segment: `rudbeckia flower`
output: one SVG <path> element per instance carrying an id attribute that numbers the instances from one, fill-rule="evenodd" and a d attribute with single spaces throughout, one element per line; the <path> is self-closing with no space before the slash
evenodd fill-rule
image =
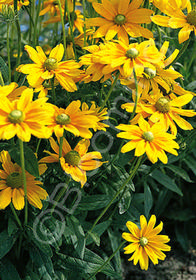
<path id="1" fill-rule="evenodd" d="M 67 139 L 63 138 L 62 155 L 60 159 L 60 163 L 63 170 L 72 177 L 73 180 L 81 183 L 81 187 L 83 187 L 87 180 L 86 173 L 86 171 L 90 171 L 99 168 L 104 162 L 99 161 L 99 159 L 102 159 L 101 153 L 96 151 L 87 153 L 90 142 L 89 140 L 85 139 L 80 140 L 74 149 L 71 148 L 69 144 L 66 140 Z M 44 151 L 50 155 L 41 159 L 39 162 L 50 163 L 59 161 L 59 147 L 52 137 L 51 139 L 50 137 L 50 144 L 52 148 L 55 152 L 55 154 L 48 151 Z"/>
<path id="2" fill-rule="evenodd" d="M 14 137 L 15 135 L 23 141 L 30 142 L 31 134 L 39 138 L 49 138 L 51 134 L 50 135 L 50 130 L 46 128 L 49 118 L 49 112 L 45 109 L 47 98 L 41 98 L 35 101 L 32 101 L 33 97 L 33 90 L 26 88 L 22 93 L 20 98 L 11 102 L 8 98 L 4 97 L 1 98 L 0 107 L 0 139 L 8 140 Z"/>
<path id="3" fill-rule="evenodd" d="M 14 82 L 11 83 L 11 84 L 3 86 L 0 86 L 0 98 L 5 97 L 6 97 L 11 101 L 15 100 L 21 96 L 22 92 L 26 91 L 24 90 L 28 91 L 26 86 L 18 87 L 18 84 Z"/>
<path id="4" fill-rule="evenodd" d="M 148 97 L 146 97 L 149 103 L 142 102 L 138 103 L 138 110 L 136 107 L 136 111 L 138 114 L 135 118 L 139 119 L 139 114 L 146 118 L 147 117 L 153 123 L 160 121 L 164 127 L 166 131 L 170 128 L 173 135 L 177 135 L 177 129 L 175 123 L 183 130 L 189 130 L 193 129 L 192 125 L 184 119 L 180 117 L 180 115 L 190 117 L 196 116 L 196 113 L 192 110 L 187 110 L 180 108 L 189 103 L 193 98 L 193 94 L 186 94 L 175 98 L 171 100 L 167 97 L 164 97 L 159 90 L 159 94 L 157 93 Z M 134 103 L 126 103 L 121 106 L 129 112 L 133 111 Z"/>
<path id="5" fill-rule="evenodd" d="M 24 4 L 24 6 L 28 6 L 29 4 L 29 0 L 19 0 L 17 3 L 19 10 Z M 14 5 L 14 0 L 0 0 L 0 5 L 4 4 L 5 5 Z"/>
<path id="6" fill-rule="evenodd" d="M 191 2 L 190 0 L 184 1 L 185 0 L 171 1 L 167 1 L 169 0 L 165 1 L 164 0 L 165 4 L 164 6 L 161 1 L 154 1 L 154 5 L 167 16 L 156 15 L 151 17 L 152 21 L 156 24 L 160 25 L 161 26 L 173 28 L 181 28 L 181 29 L 178 34 L 178 38 L 180 44 L 189 39 L 189 37 L 192 30 L 196 36 L 196 10 L 192 9 Z"/>
<path id="7" fill-rule="evenodd" d="M 36 50 L 28 45 L 25 46 L 25 49 L 28 53 L 30 58 L 33 60 L 34 64 L 30 64 L 20 65 L 17 69 L 17 71 L 21 72 L 28 75 L 27 79 L 31 87 L 35 87 L 39 86 L 46 80 L 51 79 L 54 77 L 56 78 L 63 88 L 70 92 L 76 91 L 77 89 L 76 84 L 75 86 L 74 78 L 76 78 L 81 74 L 79 69 L 80 65 L 76 62 L 72 60 L 65 61 L 61 61 L 63 57 L 64 53 L 64 48 L 61 43 L 51 50 L 49 57 L 47 58 L 41 47 L 39 46 L 36 47 Z"/>
<path id="8" fill-rule="evenodd" d="M 20 210 L 24 208 L 25 203 L 24 194 L 24 190 L 22 176 L 22 172 L 21 167 L 11 161 L 10 154 L 6 151 L 2 151 L 0 155 L 0 162 L 1 160 L 3 170 L 0 170 L 0 209 L 4 209 L 12 202 L 16 210 Z M 40 187 L 43 183 L 39 181 L 33 176 L 26 171 L 27 193 L 27 198 L 29 203 L 35 207 L 40 209 L 42 208 L 42 204 L 41 200 L 47 199 L 48 194 L 44 189 Z M 39 164 L 39 170 L 41 176 L 46 170 L 48 168 L 45 164 Z"/>
<path id="9" fill-rule="evenodd" d="M 91 26 L 99 26 L 98 30 L 95 32 L 94 37 L 98 38 L 105 36 L 105 40 L 111 40 L 117 35 L 119 40 L 127 44 L 129 43 L 128 35 L 132 37 L 139 37 L 141 36 L 147 38 L 153 38 L 153 33 L 139 24 L 146 23 L 151 23 L 150 17 L 153 12 L 152 10 L 141 8 L 139 9 L 140 5 L 142 4 L 143 0 L 132 0 L 130 4 L 130 0 L 122 0 L 116 1 L 102 0 L 102 3 L 94 3 L 92 4 L 95 10 L 98 14 L 103 17 L 91 18 L 86 20 L 86 25 L 90 27 Z"/>
<path id="10" fill-rule="evenodd" d="M 46 0 L 48 1 L 44 1 L 43 4 L 42 8 L 40 12 L 39 16 L 42 16 L 49 12 L 52 16 L 57 15 L 55 14 L 59 13 L 59 9 L 58 2 L 57 0 Z M 60 0 L 63 10 L 64 8 L 65 1 L 64 0 Z"/>
<path id="11" fill-rule="evenodd" d="M 140 266 L 142 270 L 147 270 L 149 265 L 149 257 L 154 265 L 158 264 L 158 260 L 164 260 L 167 256 L 161 251 L 170 251 L 171 247 L 165 243 L 169 242 L 171 240 L 165 235 L 159 235 L 163 228 L 163 224 L 162 222 L 157 226 L 155 227 L 156 220 L 156 216 L 152 215 L 148 223 L 145 217 L 142 214 L 140 217 L 140 228 L 134 223 L 130 221 L 127 222 L 126 225 L 130 233 L 124 232 L 121 236 L 127 241 L 132 243 L 124 248 L 126 254 L 134 254 L 127 260 L 132 261 L 132 259 L 135 266 L 139 262 Z"/>
<path id="12" fill-rule="evenodd" d="M 177 156 L 178 154 L 175 149 L 179 149 L 179 145 L 174 141 L 175 136 L 165 132 L 164 128 L 161 123 L 157 123 L 151 126 L 150 124 L 141 117 L 138 122 L 139 126 L 135 125 L 131 125 L 121 124 L 117 126 L 117 129 L 125 131 L 117 134 L 117 138 L 118 137 L 130 140 L 121 149 L 121 153 L 125 153 L 135 149 L 135 156 L 139 157 L 146 153 L 148 158 L 153 164 L 157 162 L 159 158 L 165 165 L 168 161 L 165 151 Z"/>
<path id="13" fill-rule="evenodd" d="M 78 137 L 80 136 L 87 139 L 92 137 L 92 132 L 88 129 L 91 128 L 95 129 L 98 125 L 99 119 L 96 115 L 93 115 L 93 111 L 91 110 L 85 110 L 87 111 L 80 110 L 81 103 L 80 100 L 76 100 L 78 101 L 73 101 L 70 103 L 66 109 L 62 108 L 58 108 L 57 106 L 50 104 L 48 104 L 48 110 L 52 113 L 50 114 L 51 118 L 48 123 L 48 127 L 51 131 L 52 134 L 54 132 L 57 137 L 62 137 L 64 132 L 64 130 L 68 131 L 72 133 L 76 136 Z"/>

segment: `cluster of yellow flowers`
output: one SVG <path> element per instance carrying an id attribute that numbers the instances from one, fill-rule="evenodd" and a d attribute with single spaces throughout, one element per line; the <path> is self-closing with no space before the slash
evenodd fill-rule
<path id="1" fill-rule="evenodd" d="M 54 104 L 48 102 L 48 90 L 53 91 L 58 85 L 69 92 L 77 91 L 77 82 L 88 83 L 92 81 L 106 82 L 109 78 L 112 82 L 114 77 L 131 89 L 133 102 L 123 104 L 122 108 L 131 113 L 136 113 L 128 124 L 118 124 L 117 129 L 122 130 L 116 136 L 129 140 L 121 149 L 122 154 L 135 149 L 135 156 L 139 157 L 146 153 L 149 160 L 155 164 L 159 158 L 165 165 L 169 161 L 165 152 L 177 155 L 178 144 L 175 140 L 177 133 L 177 126 L 184 130 L 194 129 L 191 124 L 180 116 L 194 117 L 196 113 L 192 110 L 186 110 L 181 108 L 192 100 L 194 93 L 186 91 L 175 81 L 183 76 L 171 66 L 180 51 L 176 50 L 168 57 L 166 56 L 170 42 L 165 42 L 159 50 L 156 46 L 152 32 L 146 28 L 146 24 L 153 22 L 159 25 L 174 28 L 182 28 L 179 33 L 179 42 L 181 43 L 188 39 L 191 31 L 196 34 L 196 11 L 191 8 L 190 0 L 154 0 L 153 5 L 166 15 L 153 15 L 153 11 L 142 7 L 143 0 L 102 0 L 100 4 L 91 0 L 94 9 L 101 17 L 87 18 L 85 22 L 80 10 L 76 10 L 72 1 L 67 1 L 67 8 L 64 0 L 46 0 L 43 4 L 40 17 L 48 13 L 50 17 L 44 25 L 61 21 L 61 12 L 64 13 L 65 22 L 72 22 L 71 31 L 77 30 L 81 33 L 69 42 L 70 32 L 67 36 L 66 46 L 60 43 L 46 54 L 41 46 L 33 47 L 26 45 L 25 49 L 33 63 L 19 65 L 16 70 L 26 75 L 29 87 L 24 86 L 20 87 L 15 83 L 0 87 L 0 139 L 8 140 L 16 136 L 22 141 L 29 142 L 32 135 L 38 138 L 49 138 L 50 144 L 54 152 L 44 151 L 49 155 L 39 160 L 40 175 L 44 173 L 47 168 L 46 163 L 60 162 L 61 168 L 83 187 L 87 180 L 86 171 L 93 170 L 103 165 L 101 153 L 97 151 L 87 152 L 93 135 L 92 131 L 106 130 L 107 125 L 102 122 L 108 118 L 106 108 L 98 107 L 93 101 L 90 109 L 87 104 L 77 100 L 70 103 L 67 108 L 60 108 Z M 131 258 L 136 265 L 139 260 L 142 269 L 148 269 L 148 255 L 154 264 L 158 264 L 158 259 L 164 260 L 165 256 L 161 251 L 169 251 L 170 247 L 164 244 L 169 241 L 168 237 L 157 236 L 162 229 L 162 223 L 154 229 L 156 219 L 153 215 L 148 224 L 145 218 L 141 216 L 141 230 L 134 224 L 128 221 L 127 226 L 131 233 L 124 233 L 123 238 L 133 243 L 125 248 L 125 254 L 135 252 Z M 7 151 L 2 151 L 0 157 L 3 168 L 0 172 L 0 209 L 5 209 L 11 202 L 18 211 L 25 207 L 22 171 L 20 167 L 11 161 L 11 157 Z M 42 183 L 26 171 L 27 187 L 27 198 L 30 204 L 41 209 L 42 205 L 41 200 L 46 199 L 47 195 L 46 191 L 40 187 Z M 64 131 L 68 131 L 76 137 L 83 137 L 73 149 L 64 137 Z M 83 47 L 86 53 L 80 57 L 77 63 L 73 44 Z M 88 36 L 93 36 L 93 44 L 89 45 L 85 42 Z M 18 2 L 18 9 L 30 2 L 22 0 Z M 13 1 L 6 1 L 0 0 L 0 7 L 4 4 L 13 5 Z M 96 31 L 85 29 L 91 27 L 98 27 Z M 39 92 L 38 99 L 35 98 L 34 92 Z M 136 43 L 136 37 L 144 37 Z M 51 137 L 54 133 L 58 143 Z M 187 16 L 182 12 L 187 9 Z M 101 39 L 101 43 L 95 44 Z"/>

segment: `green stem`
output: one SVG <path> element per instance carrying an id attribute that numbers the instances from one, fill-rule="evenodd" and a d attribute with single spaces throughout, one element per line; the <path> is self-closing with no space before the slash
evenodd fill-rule
<path id="1" fill-rule="evenodd" d="M 14 207 L 11 201 L 10 206 L 10 207 L 15 218 L 15 219 L 17 222 L 20 228 L 21 229 L 22 229 L 22 225 L 20 219 L 19 219 Z"/>
<path id="2" fill-rule="evenodd" d="M 85 8 L 85 0 L 82 0 L 83 11 L 84 23 L 84 47 L 86 47 L 86 27 L 85 18 L 86 20 L 85 13 L 86 9 Z"/>
<path id="3" fill-rule="evenodd" d="M 136 93 L 135 102 L 132 114 L 131 115 L 130 120 L 133 119 L 134 116 L 136 111 L 138 100 L 138 83 L 136 73 L 134 68 L 133 67 L 133 72 L 135 83 Z"/>
<path id="4" fill-rule="evenodd" d="M 8 21 L 7 26 L 7 50 L 8 64 L 9 72 L 9 76 L 8 80 L 10 84 L 11 82 L 11 66 L 10 51 L 10 44 L 9 35 L 10 25 Z"/>
<path id="5" fill-rule="evenodd" d="M 73 46 L 75 57 L 76 60 L 77 58 L 76 49 L 74 40 L 73 31 L 73 25 L 71 20 L 70 13 L 68 7 L 68 2 L 69 1 L 65 0 L 66 7 L 68 20 L 70 29 L 70 33 L 72 40 Z"/>
<path id="6" fill-rule="evenodd" d="M 116 199 L 128 183 L 135 175 L 135 174 L 139 167 L 142 159 L 142 157 L 139 157 L 137 162 L 133 170 L 129 176 L 124 182 L 120 188 L 114 196 L 109 203 L 104 209 L 95 221 L 93 225 L 89 231 L 87 233 L 85 237 L 86 240 L 89 235 L 93 230 L 96 225 L 106 212 Z"/>
<path id="7" fill-rule="evenodd" d="M 56 103 L 56 96 L 54 82 L 54 76 L 51 80 L 52 90 L 52 95 L 54 103 Z"/>
<path id="8" fill-rule="evenodd" d="M 3 86 L 5 85 L 4 82 L 1 71 L 0 72 L 0 85 Z"/>
<path id="9" fill-rule="evenodd" d="M 36 17 L 35 18 L 34 29 L 34 33 L 33 46 L 35 47 L 37 43 L 38 39 L 37 41 L 37 28 L 38 30 L 37 25 L 39 17 L 39 16 L 41 5 L 42 0 L 39 0 L 37 7 Z"/>
<path id="10" fill-rule="evenodd" d="M 67 59 L 66 50 L 66 36 L 65 29 L 64 18 L 62 10 L 62 6 L 60 0 L 56 0 L 58 1 L 58 3 L 60 14 L 62 27 L 63 35 L 63 41 L 65 53 L 65 59 Z"/>
<path id="11" fill-rule="evenodd" d="M 113 253 L 107 260 L 107 261 L 104 262 L 100 267 L 100 268 L 95 271 L 93 275 L 92 275 L 86 280 L 89 280 L 93 278 L 94 278 L 94 277 L 97 273 L 102 271 L 102 270 L 110 261 L 115 255 L 122 247 L 126 242 L 127 241 L 123 241 Z"/>
<path id="12" fill-rule="evenodd" d="M 185 42 L 184 43 L 177 56 L 172 63 L 173 64 L 183 55 L 187 48 L 190 42 L 191 38 L 191 35 L 188 40 Z"/>
<path id="13" fill-rule="evenodd" d="M 22 175 L 24 190 L 25 207 L 25 219 L 24 224 L 26 227 L 28 220 L 28 209 L 27 192 L 27 186 L 26 179 L 25 166 L 24 149 L 23 141 L 21 139 L 17 139 L 19 140 L 20 152 L 20 159 L 21 163 Z"/>
<path id="14" fill-rule="evenodd" d="M 38 141 L 37 147 L 36 148 L 36 152 L 35 152 L 37 156 L 39 148 L 42 138 L 41 140 L 41 137 Z"/>
<path id="15" fill-rule="evenodd" d="M 107 95 L 100 109 L 100 111 L 104 108 L 108 100 L 109 99 L 112 92 L 117 82 L 118 78 L 120 74 L 120 73 L 119 71 L 116 75 L 116 76 L 113 83 L 110 88 L 110 90 L 109 90 Z"/>
<path id="16" fill-rule="evenodd" d="M 62 152 L 63 142 L 63 137 L 64 136 L 60 137 L 59 150 L 59 160 L 62 156 Z"/>
<path id="17" fill-rule="evenodd" d="M 16 24 L 18 39 L 17 54 L 16 68 L 20 63 L 20 59 L 21 49 L 21 32 L 20 25 L 18 17 L 17 4 L 17 0 L 14 0 L 14 10 L 16 21 L 15 19 Z"/>
<path id="18" fill-rule="evenodd" d="M 55 199 L 55 203 L 53 204 L 51 214 L 53 213 L 55 208 L 60 200 L 63 196 L 67 190 L 69 186 L 69 183 L 70 179 L 71 178 L 67 177 L 65 183 L 66 184 L 68 184 L 63 188 L 62 188 L 58 194 Z"/>

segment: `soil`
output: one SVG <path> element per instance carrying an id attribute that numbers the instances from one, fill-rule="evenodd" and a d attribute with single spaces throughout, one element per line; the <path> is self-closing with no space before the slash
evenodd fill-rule
<path id="1" fill-rule="evenodd" d="M 196 250 L 192 249 L 187 254 L 179 249 L 175 249 L 175 251 L 171 252 L 166 257 L 165 261 L 161 262 L 155 266 L 151 263 L 148 270 L 146 271 L 141 270 L 139 266 L 135 266 L 130 262 L 126 261 L 123 265 L 124 269 L 124 280 L 196 280 Z"/>

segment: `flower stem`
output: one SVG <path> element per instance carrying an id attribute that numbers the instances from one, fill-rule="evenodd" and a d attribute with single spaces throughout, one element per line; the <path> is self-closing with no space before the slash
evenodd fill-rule
<path id="1" fill-rule="evenodd" d="M 9 75 L 8 82 L 11 83 L 11 66 L 10 51 L 10 42 L 9 37 L 10 25 L 8 21 L 7 26 L 7 53 L 8 61 Z"/>
<path id="2" fill-rule="evenodd" d="M 86 20 L 85 13 L 86 9 L 85 8 L 85 0 L 82 0 L 83 11 L 84 23 L 84 47 L 86 47 L 86 27 L 85 18 Z"/>
<path id="3" fill-rule="evenodd" d="M 65 0 L 66 7 L 68 20 L 70 29 L 70 33 L 73 45 L 74 52 L 75 56 L 75 59 L 77 59 L 76 48 L 74 40 L 73 31 L 73 25 L 71 20 L 70 13 L 68 6 L 68 0 Z M 65 49 L 66 51 L 66 48 Z"/>
<path id="4" fill-rule="evenodd" d="M 116 75 L 116 76 L 113 83 L 112 84 L 109 91 L 108 92 L 108 93 L 100 109 L 100 111 L 104 108 L 108 100 L 109 99 L 112 92 L 117 82 L 118 78 L 120 74 L 120 73 L 119 71 Z"/>
<path id="5" fill-rule="evenodd" d="M 40 138 L 38 141 L 35 154 L 36 154 L 37 156 L 38 152 L 40 145 L 42 139 Z"/>
<path id="6" fill-rule="evenodd" d="M 52 207 L 51 216 L 53 213 L 55 208 L 60 200 L 68 189 L 69 185 L 70 177 L 67 177 L 65 181 L 65 187 L 61 189 L 57 196 L 56 195 L 55 202 Z"/>
<path id="7" fill-rule="evenodd" d="M 190 42 L 191 38 L 191 35 L 188 40 L 185 42 L 184 43 L 177 56 L 172 63 L 174 64 L 184 53 L 186 50 Z"/>
<path id="8" fill-rule="evenodd" d="M 104 209 L 95 221 L 93 225 L 89 231 L 87 233 L 85 237 L 86 240 L 89 235 L 91 233 L 98 222 L 103 216 L 119 195 L 121 192 L 126 186 L 131 179 L 135 176 L 136 172 L 138 169 L 141 163 L 142 159 L 142 157 L 139 157 L 137 162 L 134 168 L 129 176 L 124 182 L 120 188 L 114 196 L 109 203 Z"/>
<path id="9" fill-rule="evenodd" d="M 54 103 L 56 103 L 56 96 L 54 82 L 54 76 L 51 80 L 52 90 L 52 95 Z"/>
<path id="10" fill-rule="evenodd" d="M 62 152 L 63 142 L 63 137 L 64 136 L 60 137 L 59 150 L 59 160 L 62 156 Z"/>
<path id="11" fill-rule="evenodd" d="M 27 192 L 27 185 L 26 181 L 25 166 L 24 149 L 23 141 L 21 139 L 17 139 L 19 140 L 20 152 L 20 159 L 21 163 L 22 175 L 24 190 L 25 207 L 25 219 L 24 224 L 26 227 L 28 220 L 28 209 Z"/>
<path id="12" fill-rule="evenodd" d="M 39 0 L 38 2 L 36 14 L 34 26 L 34 31 L 33 46 L 35 47 L 37 43 L 38 39 L 37 41 L 37 28 L 38 30 L 37 25 L 39 17 L 39 16 L 41 5 L 42 0 Z"/>
<path id="13" fill-rule="evenodd" d="M 2 75 L 2 72 L 0 70 L 0 85 L 3 86 L 5 85 L 4 82 Z"/>
<path id="14" fill-rule="evenodd" d="M 20 25 L 18 17 L 17 4 L 18 1 L 16 0 L 14 0 L 14 10 L 16 21 L 16 25 L 18 38 L 17 55 L 16 67 L 20 64 L 20 60 L 21 46 L 21 32 Z"/>
<path id="15" fill-rule="evenodd" d="M 135 69 L 136 68 L 133 68 L 133 72 L 135 83 L 136 93 L 135 102 L 132 114 L 131 115 L 130 120 L 133 119 L 134 116 L 136 111 L 138 100 L 138 83 L 136 74 Z"/>
<path id="16" fill-rule="evenodd" d="M 62 6 L 60 0 L 56 0 L 58 1 L 58 3 L 60 14 L 62 27 L 63 35 L 63 41 L 65 52 L 65 59 L 67 59 L 66 50 L 66 38 L 65 27 L 64 18 L 62 10 Z"/>
<path id="17" fill-rule="evenodd" d="M 94 278 L 94 277 L 97 273 L 102 271 L 102 270 L 110 261 L 121 248 L 126 242 L 127 241 L 123 241 L 113 253 L 100 267 L 100 268 L 95 271 L 93 275 L 92 275 L 86 280 L 89 280 L 93 278 Z"/>
<path id="18" fill-rule="evenodd" d="M 22 225 L 20 219 L 19 219 L 14 207 L 11 201 L 10 206 L 10 207 L 15 218 L 15 219 L 17 222 L 20 228 L 21 229 L 22 229 Z"/>

